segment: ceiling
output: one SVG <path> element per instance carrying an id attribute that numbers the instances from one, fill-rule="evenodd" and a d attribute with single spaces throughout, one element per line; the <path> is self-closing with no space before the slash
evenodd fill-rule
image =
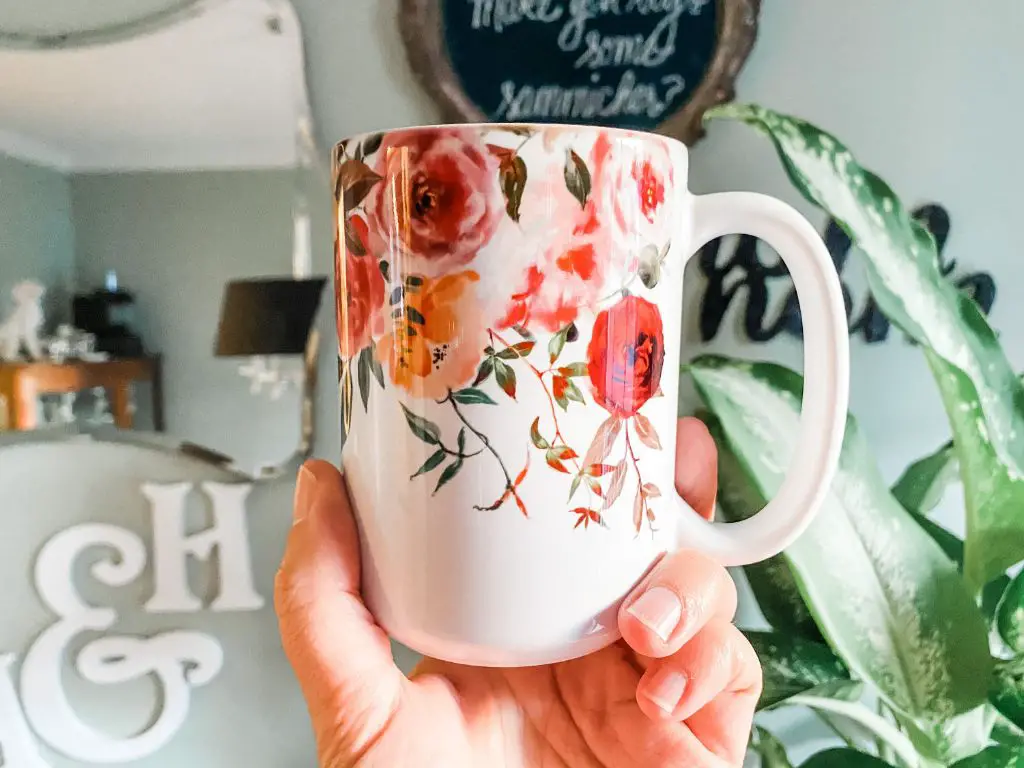
<path id="1" fill-rule="evenodd" d="M 0 152 L 70 172 L 181 169 L 290 167 L 296 163 L 296 128 L 299 118 L 308 114 L 301 31 L 296 14 L 287 0 L 17 0 L 0 4 Z"/>

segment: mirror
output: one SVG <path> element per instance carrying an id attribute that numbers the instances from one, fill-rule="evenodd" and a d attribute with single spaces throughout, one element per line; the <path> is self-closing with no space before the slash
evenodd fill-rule
<path id="1" fill-rule="evenodd" d="M 160 433 L 212 461 L 271 476 L 292 445 L 303 455 L 313 438 L 310 406 L 319 337 L 314 328 L 326 279 L 312 274 L 312 252 L 329 253 L 329 243 L 313 242 L 312 232 L 328 232 L 329 190 L 314 142 L 305 84 L 301 31 L 292 7 L 281 0 L 103 0 L 88 3 L 17 1 L 0 8 L 0 71 L 18 75 L 0 78 L 0 438 L 58 430 Z"/>

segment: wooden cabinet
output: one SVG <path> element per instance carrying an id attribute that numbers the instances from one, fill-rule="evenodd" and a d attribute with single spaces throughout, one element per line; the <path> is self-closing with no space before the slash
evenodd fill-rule
<path id="1" fill-rule="evenodd" d="M 164 430 L 161 373 L 161 362 L 159 356 L 133 359 L 119 359 L 99 362 L 70 361 L 63 363 L 42 362 L 10 363 L 0 362 L 0 430 L 30 430 L 38 427 L 37 403 L 41 395 L 80 392 L 99 387 L 106 389 L 115 425 L 124 429 L 132 429 L 134 420 L 131 398 L 132 385 L 137 382 L 148 382 L 152 385 L 154 426 L 158 432 Z"/>

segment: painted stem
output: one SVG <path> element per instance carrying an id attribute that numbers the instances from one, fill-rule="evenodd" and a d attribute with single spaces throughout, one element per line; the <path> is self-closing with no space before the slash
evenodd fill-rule
<path id="1" fill-rule="evenodd" d="M 503 461 L 500 456 L 491 444 L 488 438 L 471 424 L 460 409 L 453 396 L 453 392 L 450 388 L 446 397 L 440 403 L 450 403 L 455 413 L 460 420 L 477 438 L 484 446 L 496 459 L 504 475 L 506 482 L 506 491 L 515 492 L 512 479 Z M 486 509 L 478 506 L 474 508 L 481 510 Z"/>
<path id="2" fill-rule="evenodd" d="M 637 493 L 642 497 L 642 507 L 641 512 L 642 518 L 637 529 L 638 534 L 647 511 L 647 500 L 642 492 L 643 482 L 636 455 L 635 454 L 631 442 L 629 429 L 630 425 L 626 423 L 623 428 L 625 436 L 625 444 L 627 449 L 628 455 L 632 462 L 637 479 Z"/>

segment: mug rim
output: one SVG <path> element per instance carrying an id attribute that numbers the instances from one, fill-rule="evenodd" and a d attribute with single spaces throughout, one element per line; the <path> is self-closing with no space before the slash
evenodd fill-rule
<path id="1" fill-rule="evenodd" d="M 683 151 L 687 157 L 690 149 L 683 141 L 674 137 L 643 129 L 633 129 L 610 126 L 570 123 L 510 122 L 464 122 L 408 125 L 379 130 L 370 130 L 355 132 L 335 142 L 333 146 L 334 154 L 343 145 L 355 139 L 379 133 L 385 136 L 395 133 L 420 133 L 428 131 L 463 129 L 488 129 L 497 130 L 510 127 L 524 127 L 538 130 L 551 129 L 612 133 L 624 138 L 654 138 L 669 142 Z"/>

